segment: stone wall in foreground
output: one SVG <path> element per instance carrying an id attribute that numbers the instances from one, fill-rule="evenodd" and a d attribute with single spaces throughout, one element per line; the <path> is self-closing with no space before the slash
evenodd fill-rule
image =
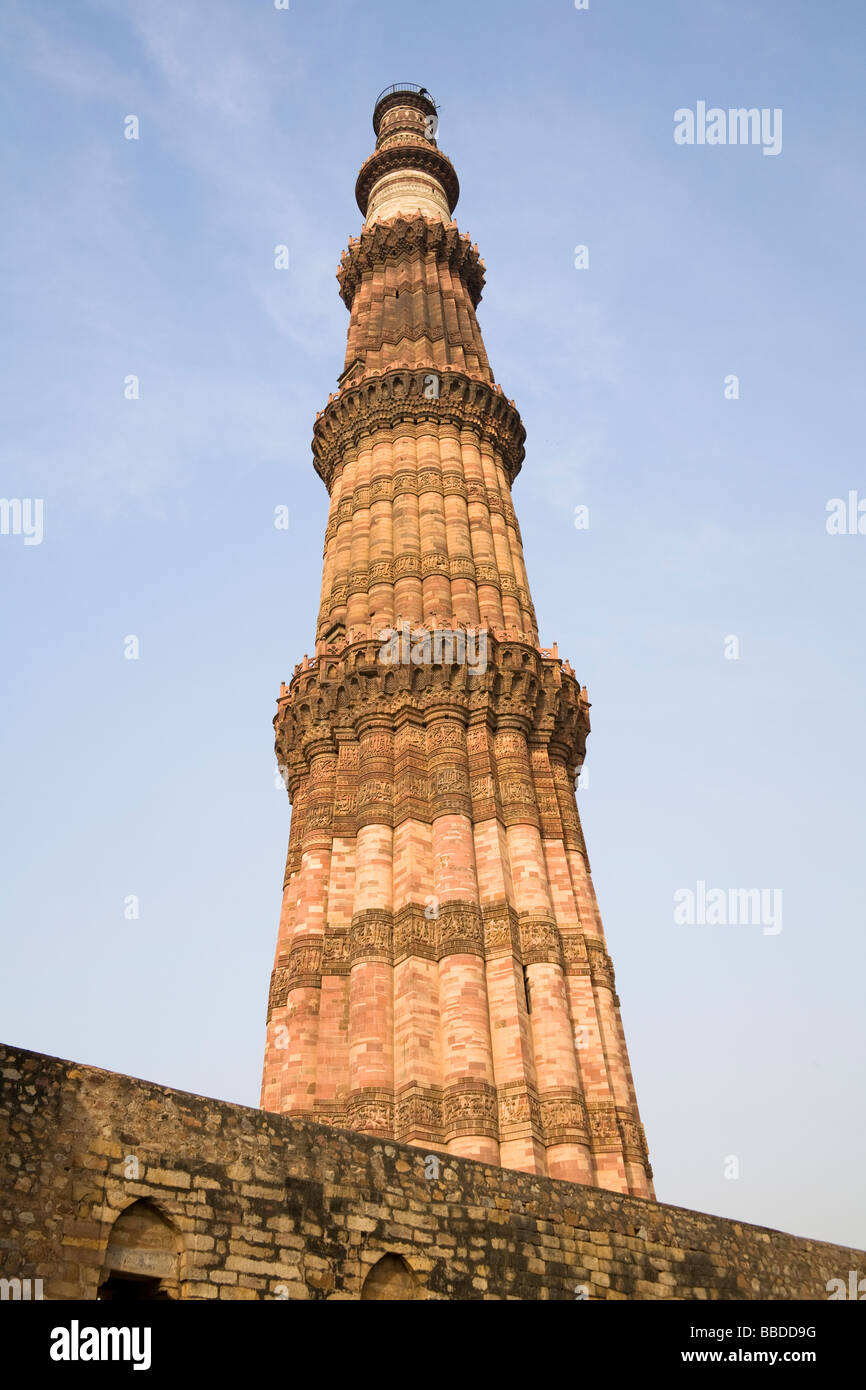
<path id="1" fill-rule="evenodd" d="M 0 1048 L 0 1281 L 41 1279 L 44 1298 L 91 1299 L 101 1297 L 471 1299 L 825 1299 L 827 1281 L 866 1266 L 863 1253 L 607 1191 L 502 1169 L 184 1093 L 124 1076 L 14 1048 Z"/>

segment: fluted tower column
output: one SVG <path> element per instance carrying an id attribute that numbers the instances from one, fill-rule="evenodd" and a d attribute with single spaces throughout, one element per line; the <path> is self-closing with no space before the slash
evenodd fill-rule
<path id="1" fill-rule="evenodd" d="M 375 150 L 360 169 L 355 192 L 365 223 L 344 254 L 336 278 L 350 317 L 344 371 L 315 424 L 312 458 L 330 496 L 315 651 L 281 690 L 275 722 L 278 761 L 285 770 L 293 810 L 279 934 L 270 994 L 262 1106 L 493 1163 L 650 1197 L 653 1187 L 615 990 L 575 801 L 574 780 L 585 756 L 589 703 L 567 661 L 540 645 L 511 488 L 523 461 L 525 433 L 516 408 L 494 382 L 476 315 L 484 281 L 484 262 L 452 218 L 459 191 L 456 173 L 436 142 L 436 106 L 427 90 L 403 84 L 383 92 L 374 110 Z"/>

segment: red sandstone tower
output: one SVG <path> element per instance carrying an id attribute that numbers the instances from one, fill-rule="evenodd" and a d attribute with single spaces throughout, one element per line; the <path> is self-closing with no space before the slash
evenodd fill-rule
<path id="1" fill-rule="evenodd" d="M 337 277 L 350 317 L 345 368 L 314 429 L 313 461 L 330 494 L 315 660 L 304 658 L 277 702 L 276 747 L 293 807 L 276 957 L 270 990 L 262 1107 L 489 1162 L 651 1198 L 651 1176 L 615 989 L 575 800 L 574 778 L 584 760 L 589 704 L 568 663 L 540 645 L 510 488 L 523 460 L 525 432 L 516 409 L 493 380 L 476 315 L 485 263 L 451 218 L 460 192 L 456 172 L 435 141 L 436 107 L 426 89 L 401 84 L 381 94 L 374 110 L 375 150 L 361 168 L 355 192 L 366 223 L 343 256 Z"/>

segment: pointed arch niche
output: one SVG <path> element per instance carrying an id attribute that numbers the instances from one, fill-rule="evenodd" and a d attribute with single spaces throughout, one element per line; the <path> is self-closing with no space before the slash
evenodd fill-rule
<path id="1" fill-rule="evenodd" d="M 371 1268 L 364 1281 L 360 1297 L 362 1301 L 369 1300 L 402 1301 L 416 1300 L 421 1297 L 418 1281 L 408 1264 L 402 1257 L 392 1254 L 386 1254 Z"/>
<path id="2" fill-rule="evenodd" d="M 183 1244 L 180 1234 L 156 1204 L 146 1198 L 135 1202 L 121 1213 L 111 1229 L 97 1295 L 98 1300 L 123 1301 L 175 1300 L 180 1298 L 180 1260 Z"/>

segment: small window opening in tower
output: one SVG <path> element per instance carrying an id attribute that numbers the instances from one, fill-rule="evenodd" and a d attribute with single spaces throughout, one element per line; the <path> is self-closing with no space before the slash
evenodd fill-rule
<path id="1" fill-rule="evenodd" d="M 526 1008 L 528 1014 L 532 1012 L 531 1003 L 530 983 L 528 975 L 527 969 L 524 965 L 523 970 L 523 978 Z"/>

